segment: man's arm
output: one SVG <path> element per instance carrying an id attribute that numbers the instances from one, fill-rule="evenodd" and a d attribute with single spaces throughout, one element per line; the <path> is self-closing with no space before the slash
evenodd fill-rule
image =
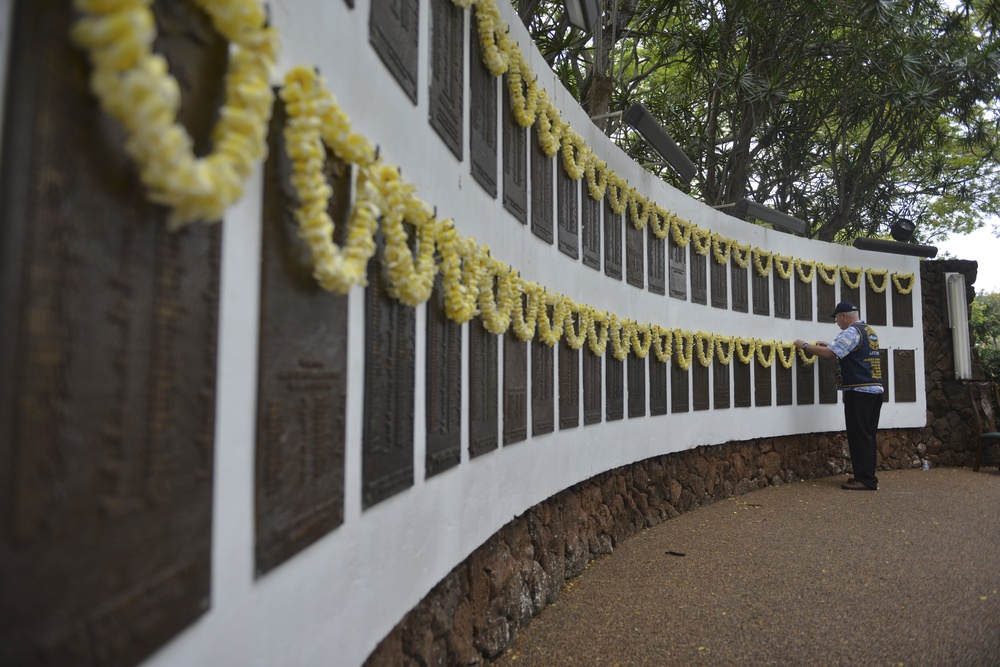
<path id="1" fill-rule="evenodd" d="M 810 344 L 800 339 L 794 340 L 794 345 L 807 353 L 824 358 L 836 358 L 837 356 L 833 351 L 828 348 L 828 343 L 824 341 L 818 341 L 815 343 Z"/>

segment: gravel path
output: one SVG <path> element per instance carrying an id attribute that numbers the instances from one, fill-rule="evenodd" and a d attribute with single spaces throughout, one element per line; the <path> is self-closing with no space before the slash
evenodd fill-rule
<path id="1" fill-rule="evenodd" d="M 613 554 L 593 562 L 582 576 L 566 584 L 559 598 L 519 634 L 515 646 L 493 664 L 519 667 L 573 665 L 1000 665 L 1000 476 L 996 469 L 942 469 L 881 472 L 878 492 L 841 491 L 842 476 L 767 488 L 687 513 L 626 540 Z"/>

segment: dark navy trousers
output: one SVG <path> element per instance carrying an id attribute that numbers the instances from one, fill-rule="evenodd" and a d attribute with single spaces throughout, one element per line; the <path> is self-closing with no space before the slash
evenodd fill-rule
<path id="1" fill-rule="evenodd" d="M 870 487 L 877 487 L 878 479 L 876 475 L 876 439 L 883 398 L 882 394 L 863 393 L 858 391 L 844 390 L 843 394 L 846 431 L 854 476 L 857 481 Z"/>

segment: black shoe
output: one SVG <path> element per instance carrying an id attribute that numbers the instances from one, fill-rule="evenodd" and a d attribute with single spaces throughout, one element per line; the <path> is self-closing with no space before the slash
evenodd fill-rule
<path id="1" fill-rule="evenodd" d="M 841 488 L 847 490 L 862 490 L 873 491 L 877 490 L 877 486 L 869 486 L 862 483 L 854 479 L 850 479 L 849 481 L 841 485 Z"/>

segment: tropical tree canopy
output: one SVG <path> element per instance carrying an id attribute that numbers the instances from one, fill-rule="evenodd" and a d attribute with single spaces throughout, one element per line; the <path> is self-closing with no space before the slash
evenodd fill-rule
<path id="1" fill-rule="evenodd" d="M 1000 348 L 1000 293 L 994 292 L 980 292 L 976 296 L 972 304 L 969 323 L 973 339 L 979 346 L 994 348 Z"/>
<path id="2" fill-rule="evenodd" d="M 808 237 L 844 242 L 859 236 L 886 236 L 890 224 L 901 217 L 917 221 L 917 239 L 930 242 L 949 232 L 968 233 L 1000 211 L 1000 0 L 964 0 L 952 7 L 934 0 L 599 0 L 603 13 L 592 36 L 569 26 L 561 0 L 517 0 L 518 11 L 539 49 L 563 83 L 611 138 L 647 168 L 708 204 L 732 212 L 731 204 L 745 197 L 806 220 Z M 659 156 L 615 114 L 641 101 L 696 164 L 699 172 L 690 185 L 679 182 Z"/>

